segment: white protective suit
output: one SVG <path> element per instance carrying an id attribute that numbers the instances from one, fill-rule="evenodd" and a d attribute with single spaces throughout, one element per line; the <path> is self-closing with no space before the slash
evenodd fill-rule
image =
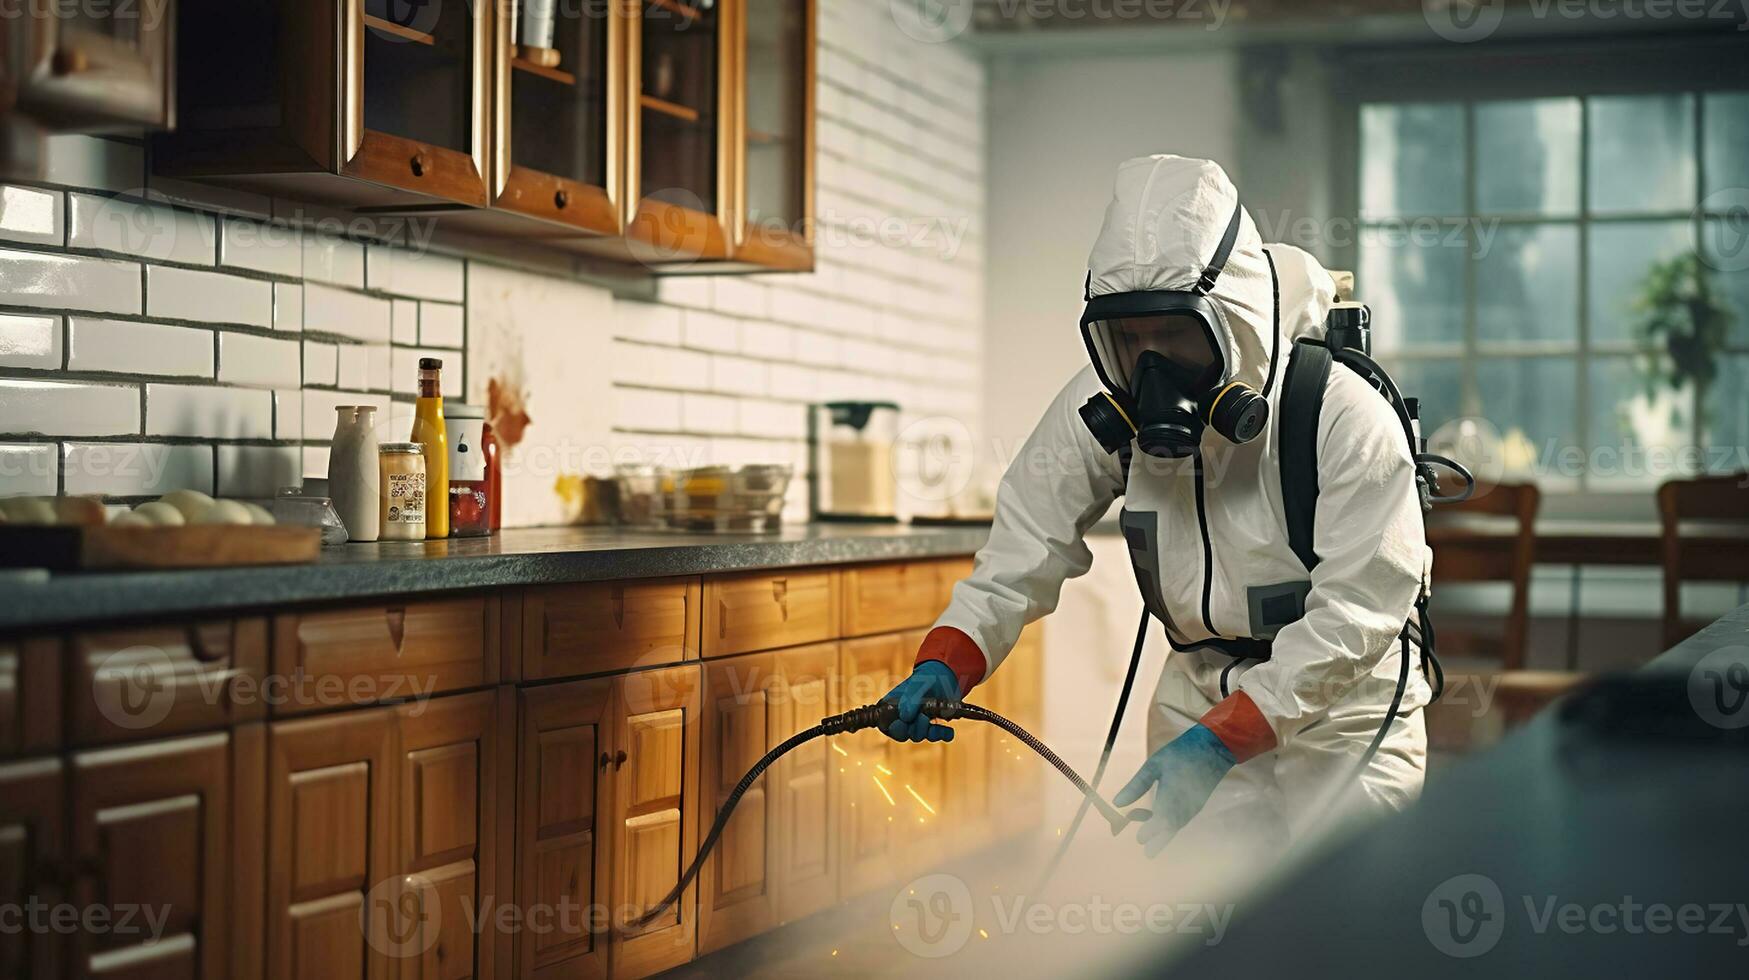
<path id="1" fill-rule="evenodd" d="M 1238 447 L 1208 429 L 1202 437 L 1201 463 L 1134 454 L 1126 487 L 1119 458 L 1101 449 L 1076 410 L 1102 387 L 1090 366 L 1077 374 L 1054 400 L 1000 484 L 992 535 L 938 623 L 970 636 L 984 657 L 985 674 L 998 668 L 1026 624 L 1054 610 L 1063 580 L 1086 573 L 1093 560 L 1082 536 L 1124 496 L 1123 528 L 1141 581 L 1158 583 L 1150 600 L 1174 647 L 1158 683 L 1147 736 L 1151 753 L 1233 695 L 1243 691 L 1268 727 L 1255 734 L 1274 746 L 1231 770 L 1194 824 L 1212 819 L 1286 837 L 1304 834 L 1331 804 L 1384 719 L 1398 680 L 1399 633 L 1411 612 L 1430 562 L 1408 448 L 1393 408 L 1356 373 L 1337 364 L 1330 373 L 1318 427 L 1318 502 L 1313 543 L 1321 561 L 1310 575 L 1288 544 L 1277 454 L 1282 384 L 1293 335 L 1322 320 L 1335 295 L 1330 277 L 1310 256 L 1289 246 L 1272 246 L 1282 294 L 1281 335 L 1276 335 L 1271 271 L 1254 225 L 1246 214 L 1234 250 L 1211 296 L 1227 317 L 1225 344 L 1236 378 L 1264 391 L 1274 344 L 1280 347 L 1265 433 Z M 1156 155 L 1123 163 L 1090 264 L 1090 294 L 1191 288 L 1214 252 L 1237 203 L 1236 189 L 1215 163 Z M 1411 645 L 1412 674 L 1399 716 L 1359 783 L 1365 803 L 1398 809 L 1417 797 L 1424 777 L 1426 739 L 1421 710 L 1431 694 Z M 1260 621 L 1258 588 L 1298 583 L 1305 614 L 1283 625 Z M 1260 637 L 1272 634 L 1271 660 L 1236 661 L 1225 653 L 1185 649 L 1212 637 Z"/>

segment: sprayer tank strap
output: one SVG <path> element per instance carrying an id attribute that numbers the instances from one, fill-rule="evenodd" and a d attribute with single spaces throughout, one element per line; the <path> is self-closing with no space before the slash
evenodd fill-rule
<path id="1" fill-rule="evenodd" d="M 1236 201 L 1232 215 L 1214 254 L 1199 279 L 1194 291 L 1205 296 L 1212 291 L 1234 248 L 1241 227 L 1243 212 L 1242 205 Z"/>

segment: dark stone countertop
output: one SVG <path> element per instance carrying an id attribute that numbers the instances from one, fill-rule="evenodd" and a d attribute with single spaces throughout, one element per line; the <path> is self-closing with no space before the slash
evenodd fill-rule
<path id="1" fill-rule="evenodd" d="M 985 542 L 987 527 L 914 528 L 902 525 L 795 525 L 772 534 L 707 534 L 604 528 L 512 529 L 491 537 L 425 542 L 384 542 L 330 547 L 312 564 L 190 570 L 49 574 L 33 570 L 0 573 L 0 630 L 11 631 L 198 612 L 262 609 L 270 611 L 292 604 L 458 590 L 970 555 Z"/>

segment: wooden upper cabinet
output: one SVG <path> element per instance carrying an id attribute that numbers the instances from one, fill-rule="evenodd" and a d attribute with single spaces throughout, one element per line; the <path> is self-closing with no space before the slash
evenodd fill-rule
<path id="1" fill-rule="evenodd" d="M 0 25 L 0 108 L 28 117 L 43 128 L 55 131 L 124 132 L 172 126 L 175 114 L 172 52 L 175 29 L 173 4 L 68 4 L 30 6 L 12 10 Z"/>
<path id="2" fill-rule="evenodd" d="M 493 58 L 492 133 L 496 148 L 492 161 L 492 203 L 495 208 L 540 220 L 515 224 L 512 229 L 522 237 L 559 239 L 622 234 L 627 215 L 624 194 L 628 21 L 636 12 L 630 3 L 556 4 L 549 34 L 543 26 L 522 23 L 518 0 L 491 0 L 498 11 Z M 544 53 L 529 42 L 545 41 Z"/>
<path id="3" fill-rule="evenodd" d="M 615 681 L 614 825 L 614 913 L 611 975 L 617 978 L 643 977 L 690 961 L 697 936 L 697 882 L 688 887 L 676 905 L 646 924 L 633 924 L 671 891 L 694 857 L 699 839 L 699 757 L 700 673 L 697 664 L 623 675 Z"/>
<path id="4" fill-rule="evenodd" d="M 199 977 L 220 980 L 234 973 L 229 945 L 234 908 L 227 876 L 233 867 L 231 847 L 231 740 L 227 732 L 74 755 L 71 774 L 72 850 L 78 870 L 73 900 L 81 909 L 104 908 L 114 929 L 78 934 L 72 974 L 76 977 Z M 143 920 L 144 910 L 162 918 L 155 926 Z"/>
<path id="5" fill-rule="evenodd" d="M 65 780 L 63 763 L 57 757 L 24 761 L 0 766 L 0 903 L 9 908 L 20 909 L 33 898 L 52 907 L 64 899 L 62 870 L 65 866 Z M 63 938 L 45 930 L 8 929 L 0 932 L 0 976 L 25 980 L 51 980 L 62 976 Z"/>
<path id="6" fill-rule="evenodd" d="M 154 152 L 159 171 L 171 176 L 211 178 L 281 196 L 355 207 L 424 207 L 444 203 L 483 207 L 489 203 L 489 43 L 495 2 L 415 3 L 399 0 L 180 0 L 178 14 L 178 82 L 180 89 L 178 132 L 161 139 Z"/>
<path id="7" fill-rule="evenodd" d="M 518 766 L 515 841 L 517 907 L 592 911 L 610 905 L 612 770 L 614 763 L 612 705 L 614 681 L 605 678 L 530 688 L 519 692 Z M 523 929 L 516 934 L 515 977 L 589 979 L 607 976 L 609 941 L 601 917 L 576 915 L 557 920 L 552 929 Z"/>
<path id="8" fill-rule="evenodd" d="M 814 176 L 815 0 L 733 0 L 735 44 L 735 90 L 738 100 L 733 130 L 734 168 L 737 178 L 732 257 L 736 263 L 776 270 L 809 271 L 814 265 Z"/>

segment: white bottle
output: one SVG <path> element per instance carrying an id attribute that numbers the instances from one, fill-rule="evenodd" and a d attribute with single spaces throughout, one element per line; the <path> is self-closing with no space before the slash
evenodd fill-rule
<path id="1" fill-rule="evenodd" d="M 329 491 L 333 504 L 343 523 L 352 542 L 375 542 L 380 534 L 380 501 L 379 444 L 374 428 L 374 406 L 338 406 L 336 427 L 331 447 L 329 465 Z"/>

